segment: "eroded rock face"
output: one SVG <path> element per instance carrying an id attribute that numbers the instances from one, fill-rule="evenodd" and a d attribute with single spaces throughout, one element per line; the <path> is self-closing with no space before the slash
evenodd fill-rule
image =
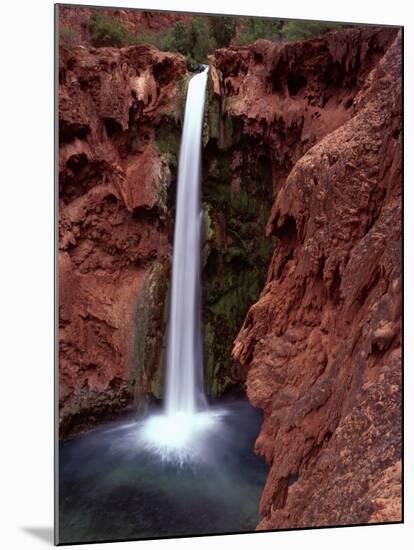
<path id="1" fill-rule="evenodd" d="M 59 185 L 60 391 L 60 419 L 62 436 L 106 418 L 131 404 L 138 396 L 150 393 L 160 398 L 159 384 L 154 386 L 160 365 L 165 325 L 164 307 L 168 288 L 171 245 L 171 219 L 167 216 L 173 199 L 177 163 L 173 147 L 164 147 L 180 130 L 186 71 L 186 64 L 183 56 L 162 53 L 148 46 L 121 48 L 88 49 L 83 47 L 60 51 L 59 82 Z M 144 293 L 146 297 L 145 311 L 141 310 Z M 146 354 L 140 351 L 145 344 Z"/>
<path id="2" fill-rule="evenodd" d="M 354 29 L 306 42 L 281 44 L 261 40 L 251 46 L 219 50 L 211 57 L 204 134 L 203 196 L 207 241 L 203 251 L 205 264 L 203 281 L 206 379 L 209 392 L 214 395 L 234 390 L 246 379 L 246 365 L 233 360 L 230 355 L 234 340 L 250 306 L 257 300 L 264 283 L 274 244 L 270 237 L 266 238 L 264 228 L 269 217 L 270 207 L 281 183 L 304 152 L 324 136 L 348 120 L 354 113 L 353 102 L 368 73 L 378 61 L 395 34 L 395 30 Z"/>
<path id="3" fill-rule="evenodd" d="M 272 467 L 261 499 L 262 529 L 401 520 L 401 84 L 401 37 L 396 29 L 367 29 L 337 32 L 309 42 L 276 45 L 261 41 L 251 47 L 216 51 L 216 67 L 221 89 L 221 137 L 229 120 L 238 121 L 242 138 L 247 135 L 271 150 L 272 175 L 275 198 L 266 233 L 277 241 L 261 298 L 250 309 L 234 345 L 233 355 L 248 372 L 247 389 L 250 402 L 264 410 L 265 420 L 255 448 Z"/>

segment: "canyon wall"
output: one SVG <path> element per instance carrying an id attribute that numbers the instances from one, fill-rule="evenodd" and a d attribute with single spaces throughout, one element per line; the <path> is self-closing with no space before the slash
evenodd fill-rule
<path id="1" fill-rule="evenodd" d="M 172 219 L 179 141 L 187 80 L 186 63 L 183 56 L 163 53 L 149 46 L 92 49 L 81 46 L 70 50 L 61 48 L 59 59 L 59 273 L 60 428 L 63 435 L 111 417 L 149 393 L 159 398 L 161 394 L 162 360 L 170 266 Z"/>
<path id="2" fill-rule="evenodd" d="M 257 155 L 264 150 L 271 165 L 274 200 L 265 233 L 276 242 L 261 297 L 249 310 L 234 345 L 233 356 L 247 372 L 247 392 L 251 403 L 264 410 L 265 418 L 255 449 L 271 466 L 260 507 L 263 518 L 257 529 L 302 527 L 401 520 L 401 102 L 401 30 L 366 28 L 336 32 L 303 43 L 275 44 L 262 40 L 249 47 L 218 50 L 213 60 L 217 83 L 216 90 L 220 108 L 220 131 L 237 127 L 240 143 L 248 139 Z M 239 155 L 237 144 L 233 148 L 233 160 Z"/>
<path id="3" fill-rule="evenodd" d="M 208 393 L 214 397 L 245 387 L 252 404 L 264 410 L 264 423 L 255 448 L 271 466 L 261 502 L 261 529 L 401 520 L 401 36 L 396 28 L 369 28 L 346 29 L 304 42 L 278 44 L 261 40 L 250 46 L 217 50 L 211 57 L 204 129 L 203 174 L 204 237 L 203 254 L 203 317 L 205 329 L 205 366 Z M 82 46 L 59 51 L 59 280 L 60 424 L 62 437 L 143 404 L 149 396 L 161 399 L 177 168 L 186 88 L 189 77 L 185 58 L 146 46 L 95 49 Z"/>

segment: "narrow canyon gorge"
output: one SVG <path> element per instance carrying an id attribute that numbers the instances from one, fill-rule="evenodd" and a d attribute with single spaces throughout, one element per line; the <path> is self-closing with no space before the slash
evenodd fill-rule
<path id="1" fill-rule="evenodd" d="M 402 160 L 402 30 L 373 26 L 337 30 L 309 40 L 293 42 L 258 41 L 250 45 L 218 49 L 210 56 L 203 131 L 203 183 L 202 306 L 206 392 L 212 400 L 244 394 L 265 415 L 254 449 L 271 468 L 261 498 L 258 530 L 401 521 L 401 472 Z M 162 399 L 179 150 L 187 88 L 191 77 L 185 57 L 147 45 L 96 48 L 86 44 L 59 50 L 59 390 L 59 428 L 62 439 Z M 159 19 L 166 28 L 172 21 Z"/>

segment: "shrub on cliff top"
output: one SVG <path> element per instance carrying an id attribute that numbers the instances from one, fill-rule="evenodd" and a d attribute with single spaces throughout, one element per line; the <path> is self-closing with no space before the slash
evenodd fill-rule
<path id="1" fill-rule="evenodd" d="M 185 55 L 191 52 L 192 44 L 192 38 L 189 31 L 185 25 L 182 21 L 179 21 L 173 26 L 171 38 L 167 35 L 163 38 L 162 43 L 163 47 L 168 47 L 168 43 L 170 40 L 170 45 L 173 50 Z"/>
<path id="2" fill-rule="evenodd" d="M 237 42 L 241 45 L 243 45 L 252 43 L 259 39 L 265 39 L 274 41 L 280 38 L 280 30 L 283 25 L 282 21 L 272 19 L 250 18 L 244 24 L 240 31 Z"/>
<path id="3" fill-rule="evenodd" d="M 341 28 L 344 24 L 327 22 L 294 20 L 288 21 L 282 21 L 271 19 L 260 19 L 250 18 L 242 27 L 237 40 L 239 44 L 243 45 L 252 43 L 259 39 L 265 39 L 273 41 L 293 41 L 310 39 L 324 34 L 329 31 Z"/>
<path id="4" fill-rule="evenodd" d="M 322 35 L 329 31 L 341 28 L 343 25 L 339 23 L 335 23 L 314 21 L 307 21 L 293 20 L 285 22 L 281 30 L 281 38 L 288 41 L 303 40 L 309 39 L 318 36 Z"/>
<path id="5" fill-rule="evenodd" d="M 96 47 L 121 47 L 129 45 L 150 44 L 161 50 L 180 53 L 187 57 L 188 64 L 191 69 L 196 69 L 199 63 L 207 63 L 207 56 L 217 48 L 228 47 L 233 41 L 240 45 L 250 44 L 259 39 L 265 39 L 273 41 L 284 41 L 303 40 L 324 34 L 328 31 L 342 27 L 342 24 L 313 21 L 281 21 L 276 19 L 262 18 L 242 18 L 226 16 L 193 16 L 189 25 L 181 21 L 176 22 L 169 30 L 154 34 L 148 34 L 142 29 L 136 34 L 132 34 L 120 20 L 113 16 L 98 11 L 90 17 L 86 24 L 89 31 L 92 43 Z M 79 36 L 74 35 L 77 31 L 65 27 L 61 35 L 61 43 L 71 48 L 79 42 Z"/>
<path id="6" fill-rule="evenodd" d="M 208 54 L 215 50 L 215 43 L 205 19 L 201 17 L 194 17 L 191 22 L 190 26 L 188 28 L 183 24 L 180 25 L 180 31 L 179 36 L 183 35 L 179 43 L 176 37 L 176 45 L 177 51 L 186 55 L 190 62 L 197 64 L 206 62 Z M 178 26 L 179 22 L 175 25 Z M 181 45 L 180 49 L 177 48 Z"/>
<path id="7" fill-rule="evenodd" d="M 88 21 L 87 25 L 90 33 L 92 42 L 95 47 L 122 47 L 130 43 L 131 37 L 126 27 L 117 19 L 101 12 L 96 12 Z"/>
<path id="8" fill-rule="evenodd" d="M 217 48 L 223 48 L 229 46 L 236 33 L 237 25 L 237 20 L 235 17 L 227 16 L 214 16 L 210 18 L 210 23 L 212 34 L 215 40 Z"/>
<path id="9" fill-rule="evenodd" d="M 170 30 L 157 36 L 151 37 L 151 42 L 163 51 L 170 51 L 180 53 L 186 56 L 190 67 L 195 68 L 200 63 L 206 62 L 208 54 L 213 52 L 215 48 L 215 42 L 205 18 L 203 17 L 194 17 L 188 27 L 182 21 L 178 21 Z M 136 37 L 142 40 L 142 37 Z"/>
<path id="10" fill-rule="evenodd" d="M 208 26 L 204 18 L 198 17 L 194 17 L 191 23 L 190 32 L 191 54 L 194 60 L 199 63 L 206 63 L 208 54 L 215 50 L 216 44 Z"/>

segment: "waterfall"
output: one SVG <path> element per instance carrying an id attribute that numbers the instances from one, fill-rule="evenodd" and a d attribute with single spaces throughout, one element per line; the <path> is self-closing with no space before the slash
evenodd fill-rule
<path id="1" fill-rule="evenodd" d="M 226 412 L 208 408 L 203 389 L 203 365 L 201 315 L 201 282 L 200 271 L 202 220 L 201 197 L 201 153 L 204 107 L 208 66 L 203 71 L 192 78 L 188 88 L 179 161 L 175 227 L 173 249 L 173 265 L 167 347 L 164 414 L 150 416 L 144 425 L 143 434 L 143 444 L 166 460 L 180 463 L 204 460 L 209 451 L 206 447 L 208 436 L 220 426 L 220 418 Z"/>
<path id="2" fill-rule="evenodd" d="M 189 84 L 185 109 L 184 124 L 179 159 L 175 227 L 173 250 L 173 263 L 167 358 L 166 393 L 166 415 L 180 413 L 191 415 L 205 404 L 203 388 L 203 372 L 201 322 L 201 293 L 200 268 L 202 217 L 200 194 L 201 178 L 201 148 L 205 95 L 208 66 L 203 71 L 192 78 Z"/>

